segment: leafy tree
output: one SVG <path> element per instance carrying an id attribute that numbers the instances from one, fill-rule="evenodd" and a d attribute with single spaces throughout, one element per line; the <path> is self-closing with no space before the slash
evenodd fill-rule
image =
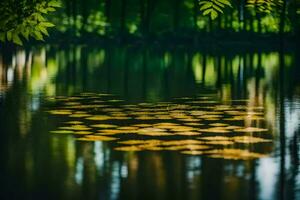
<path id="1" fill-rule="evenodd" d="M 201 1 L 199 2 L 200 6 L 200 11 L 203 11 L 203 15 L 209 15 L 212 20 L 213 18 L 213 20 L 218 17 L 219 13 L 223 13 L 223 9 L 227 6 L 232 7 L 230 1 L 226 0 L 212 0 L 208 1 L 204 0 L 206 1 Z"/>
<path id="2" fill-rule="evenodd" d="M 44 17 L 51 12 L 55 12 L 56 8 L 60 7 L 60 3 L 56 0 L 2 0 L 0 3 L 0 14 L 1 12 L 0 21 L 0 41 L 4 42 L 9 41 L 19 45 L 23 45 L 23 38 L 27 40 L 31 37 L 37 40 L 44 40 L 44 36 L 48 36 L 48 28 L 55 25 L 51 23 Z"/>

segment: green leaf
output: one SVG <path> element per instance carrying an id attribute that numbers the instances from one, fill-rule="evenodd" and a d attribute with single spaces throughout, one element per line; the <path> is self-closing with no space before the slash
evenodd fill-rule
<path id="1" fill-rule="evenodd" d="M 42 41 L 44 41 L 43 34 L 42 36 L 41 32 L 37 31 L 35 31 L 32 36 L 37 40 Z"/>
<path id="2" fill-rule="evenodd" d="M 47 11 L 52 12 L 56 11 L 56 9 L 52 7 L 48 7 L 47 10 Z"/>
<path id="3" fill-rule="evenodd" d="M 6 36 L 7 35 L 3 32 L 1 32 L 0 35 L 0 41 L 5 42 Z"/>
<path id="4" fill-rule="evenodd" d="M 38 28 L 40 31 L 42 33 L 47 36 L 49 36 L 49 34 L 46 28 L 40 25 L 39 24 Z"/>
<path id="5" fill-rule="evenodd" d="M 55 25 L 49 22 L 41 22 L 40 25 L 46 27 L 54 27 Z"/>
<path id="6" fill-rule="evenodd" d="M 216 19 L 218 15 L 217 11 L 213 10 L 212 10 L 210 14 L 211 14 L 211 18 L 212 20 Z"/>
<path id="7" fill-rule="evenodd" d="M 12 40 L 15 44 L 21 45 L 19 46 L 23 45 L 23 43 L 20 38 L 18 34 L 16 32 L 14 35 L 13 33 Z"/>
<path id="8" fill-rule="evenodd" d="M 213 3 L 223 8 L 225 7 L 224 4 L 221 3 L 217 1 L 213 1 L 215 2 Z"/>
<path id="9" fill-rule="evenodd" d="M 209 3 L 204 4 L 200 7 L 200 11 L 205 10 L 213 6 L 213 3 L 211 2 L 207 2 Z"/>
<path id="10" fill-rule="evenodd" d="M 212 3 L 209 1 L 201 1 L 200 0 L 199 5 L 203 4 Z"/>
<path id="11" fill-rule="evenodd" d="M 48 6 L 55 7 L 61 7 L 61 4 L 57 1 L 53 1 L 55 0 L 51 1 L 48 3 Z"/>
<path id="12" fill-rule="evenodd" d="M 11 41 L 12 39 L 12 30 L 11 30 L 7 32 L 6 35 L 8 41 Z"/>
<path id="13" fill-rule="evenodd" d="M 213 4 L 213 8 L 221 13 L 223 13 L 223 12 L 218 6 L 214 5 Z"/>
<path id="14" fill-rule="evenodd" d="M 221 3 L 229 6 L 232 7 L 231 3 L 227 0 L 214 0 L 217 1 Z"/>
<path id="15" fill-rule="evenodd" d="M 212 9 L 208 9 L 204 11 L 203 14 L 203 15 L 207 15 L 212 11 L 214 10 Z"/>
<path id="16" fill-rule="evenodd" d="M 29 31 L 26 27 L 24 30 L 24 31 L 21 32 L 21 33 L 27 41 L 29 38 Z"/>

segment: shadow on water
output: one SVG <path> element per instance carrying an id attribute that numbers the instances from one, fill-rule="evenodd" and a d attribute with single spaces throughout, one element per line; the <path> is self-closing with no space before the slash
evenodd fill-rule
<path id="1" fill-rule="evenodd" d="M 239 53 L 229 51 L 209 51 L 178 48 L 170 49 L 126 47 L 112 47 L 100 48 L 85 46 L 75 46 L 64 49 L 48 46 L 25 50 L 5 51 L 0 55 L 0 112 L 2 177 L 1 196 L 5 199 L 110 199 L 299 199 L 299 146 L 300 88 L 299 52 L 261 51 L 256 50 Z M 101 117 L 113 116 L 121 118 L 126 112 L 129 117 L 135 113 L 144 118 L 156 112 L 156 119 L 146 119 L 139 118 L 134 121 L 122 120 L 116 124 L 120 127 L 132 127 L 132 124 L 157 124 L 164 120 L 175 123 L 191 123 L 199 118 L 194 114 L 192 120 L 187 113 L 208 107 L 215 108 L 233 107 L 244 106 L 246 115 L 251 115 L 249 108 L 258 107 L 262 109 L 261 115 L 263 120 L 254 117 L 241 120 L 244 126 L 262 127 L 268 129 L 267 133 L 244 133 L 248 136 L 259 137 L 272 140 L 269 144 L 253 144 L 247 140 L 240 144 L 236 134 L 229 138 L 233 144 L 216 148 L 220 150 L 227 148 L 242 149 L 260 153 L 265 156 L 252 159 L 236 159 L 237 153 L 217 152 L 218 158 L 212 156 L 183 154 L 178 151 L 166 151 L 168 139 L 155 136 L 155 140 L 162 140 L 157 147 L 166 148 L 155 151 L 145 150 L 131 151 L 116 151 L 120 144 L 113 141 L 92 140 L 88 142 L 80 142 L 77 135 L 69 134 L 52 134 L 51 132 L 62 126 L 63 122 L 70 121 L 66 116 L 51 115 L 48 111 L 62 112 L 62 108 L 66 109 L 65 102 L 50 101 L 57 99 L 67 99 L 67 106 L 88 105 L 88 97 L 93 100 L 94 105 L 109 105 Z M 168 110 L 177 105 L 175 111 L 182 109 L 186 115 L 183 121 L 182 113 L 153 109 L 150 105 L 167 105 Z M 152 138 L 145 129 L 142 136 L 134 135 L 129 140 L 126 136 L 118 136 L 124 141 Z M 205 132 L 210 128 L 205 125 L 189 132 L 201 132 L 202 136 L 221 136 Z M 180 135 L 177 139 L 182 141 L 184 137 L 203 142 L 203 137 Z M 96 106 L 75 114 L 97 114 Z M 224 117 L 214 117 L 214 123 L 224 123 Z M 175 134 L 179 126 L 174 127 L 163 124 Z M 112 94 L 115 96 L 95 98 L 98 94 Z M 205 116 L 200 123 L 210 123 L 209 116 Z M 113 124 L 115 119 L 109 118 L 102 124 Z M 92 127 L 93 123 L 88 122 L 86 127 Z M 83 121 L 80 117 L 71 121 Z M 206 98 L 217 103 L 207 102 Z M 130 106 L 135 108 L 127 112 Z M 199 97 L 204 97 L 200 103 Z"/>

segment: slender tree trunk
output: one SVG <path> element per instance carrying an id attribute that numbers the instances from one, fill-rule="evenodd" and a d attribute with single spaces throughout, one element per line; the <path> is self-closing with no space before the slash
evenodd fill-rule
<path id="1" fill-rule="evenodd" d="M 283 3 L 282 8 L 280 14 L 280 22 L 279 29 L 280 41 L 280 45 L 282 48 L 284 41 L 284 30 L 285 26 L 286 10 L 286 0 L 283 0 Z"/>
<path id="2" fill-rule="evenodd" d="M 181 0 L 174 0 L 174 4 L 172 5 L 174 5 L 173 14 L 173 30 L 175 34 L 177 32 L 180 18 L 180 12 Z"/>
<path id="3" fill-rule="evenodd" d="M 106 23 L 107 23 L 106 26 L 106 32 L 105 32 L 107 36 L 107 32 L 108 32 L 110 28 L 109 28 L 111 25 L 111 0 L 105 0 L 105 9 Z"/>
<path id="4" fill-rule="evenodd" d="M 197 23 L 198 19 L 198 15 L 199 9 L 198 0 L 194 0 L 193 15 L 193 20 L 194 30 L 197 31 L 198 29 L 198 25 Z"/>
<path id="5" fill-rule="evenodd" d="M 125 33 L 126 25 L 126 16 L 127 12 L 126 14 L 127 4 L 127 0 L 122 0 L 121 3 L 121 17 L 120 21 L 121 19 L 120 23 L 121 29 L 121 34 L 123 35 Z"/>
<path id="6" fill-rule="evenodd" d="M 140 30 L 143 35 L 144 32 L 144 26 L 145 12 L 145 0 L 139 0 L 140 4 Z"/>
<path id="7" fill-rule="evenodd" d="M 258 31 L 257 31 L 260 35 L 262 32 L 262 26 L 261 21 L 261 17 L 257 10 L 256 11 L 256 18 L 258 26 Z"/>

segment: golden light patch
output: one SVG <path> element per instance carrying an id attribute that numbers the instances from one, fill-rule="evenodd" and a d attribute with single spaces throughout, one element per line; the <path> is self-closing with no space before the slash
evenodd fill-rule
<path id="1" fill-rule="evenodd" d="M 189 131 L 185 131 L 187 132 L 176 132 L 173 134 L 177 135 L 190 136 L 194 136 L 201 135 L 201 133 Z"/>
<path id="2" fill-rule="evenodd" d="M 169 120 L 173 118 L 167 115 L 155 115 L 156 120 L 157 119 L 164 120 Z"/>
<path id="3" fill-rule="evenodd" d="M 70 121 L 66 122 L 63 123 L 67 124 L 70 124 L 75 125 L 82 124 L 85 122 L 77 121 Z"/>
<path id="4" fill-rule="evenodd" d="M 56 115 L 68 115 L 72 114 L 72 111 L 70 110 L 52 110 L 47 112 L 51 113 L 49 114 Z"/>
<path id="5" fill-rule="evenodd" d="M 236 126 L 232 125 L 230 126 L 224 127 L 224 129 L 231 130 L 237 129 L 241 129 L 245 127 L 240 126 Z"/>
<path id="6" fill-rule="evenodd" d="M 232 145 L 235 143 L 233 141 L 225 140 L 221 141 L 223 140 L 219 140 L 215 141 L 206 141 L 205 144 L 216 145 Z"/>
<path id="7" fill-rule="evenodd" d="M 205 125 L 203 123 L 191 122 L 187 123 L 184 123 L 184 125 L 191 126 L 198 126 Z"/>
<path id="8" fill-rule="evenodd" d="M 93 124 L 95 125 L 90 125 L 91 127 L 100 128 L 114 128 L 119 127 L 117 125 L 109 124 Z"/>
<path id="9" fill-rule="evenodd" d="M 87 135 L 87 136 L 80 138 L 79 138 L 76 140 L 83 141 L 111 141 L 119 139 L 117 138 L 105 136 L 95 135 Z"/>
<path id="10" fill-rule="evenodd" d="M 202 155 L 206 153 L 204 151 L 192 150 L 186 150 L 184 151 L 180 151 L 180 153 L 190 155 Z"/>
<path id="11" fill-rule="evenodd" d="M 96 131 L 100 134 L 110 135 L 119 134 L 127 133 L 127 131 L 115 129 L 103 129 L 102 130 L 98 130 Z"/>
<path id="12" fill-rule="evenodd" d="M 92 116 L 84 119 L 95 121 L 101 121 L 110 120 L 111 118 L 111 117 L 103 115 L 96 115 Z"/>
<path id="13" fill-rule="evenodd" d="M 122 147 L 118 147 L 114 148 L 114 150 L 119 151 L 141 151 L 142 149 L 138 147 L 134 146 L 124 146 Z"/>
<path id="14" fill-rule="evenodd" d="M 223 136 L 211 136 L 207 137 L 199 137 L 199 139 L 213 141 L 225 141 L 231 139 L 231 138 Z"/>
<path id="15" fill-rule="evenodd" d="M 230 133 L 230 131 L 225 129 L 221 127 L 216 127 L 214 128 L 200 129 L 199 130 L 200 132 L 213 133 Z"/>
<path id="16" fill-rule="evenodd" d="M 137 130 L 138 128 L 139 127 L 131 126 L 124 126 L 117 128 L 120 130 Z"/>
<path id="17" fill-rule="evenodd" d="M 69 117 L 76 118 L 82 118 L 89 117 L 92 115 L 88 114 L 73 114 L 69 115 Z"/>
<path id="18" fill-rule="evenodd" d="M 175 132 L 182 132 L 189 131 L 193 131 L 198 130 L 196 128 L 187 126 L 175 126 L 177 127 L 172 127 L 171 130 Z"/>
<path id="19" fill-rule="evenodd" d="M 140 147 L 143 148 L 144 150 L 153 151 L 159 151 L 164 150 L 164 148 L 155 146 L 143 146 L 145 147 Z"/>
<path id="20" fill-rule="evenodd" d="M 59 129 L 69 130 L 80 131 L 85 131 L 90 130 L 92 129 L 84 125 L 73 125 L 71 126 L 63 127 L 59 127 Z"/>
<path id="21" fill-rule="evenodd" d="M 145 131 L 141 132 L 139 131 L 136 133 L 140 135 L 153 136 L 169 136 L 173 135 L 173 134 L 165 132 L 159 131 Z"/>
<path id="22" fill-rule="evenodd" d="M 201 118 L 203 119 L 207 119 L 205 120 L 209 119 L 214 118 L 212 119 L 224 117 L 222 115 L 218 115 L 210 114 L 208 115 L 202 115 Z"/>
<path id="23" fill-rule="evenodd" d="M 59 134 L 72 134 L 75 132 L 71 130 L 56 130 L 54 131 L 50 131 L 50 133 Z"/>
<path id="24" fill-rule="evenodd" d="M 64 105 L 69 106 L 80 105 L 80 103 L 78 102 L 65 102 Z"/>
<path id="25" fill-rule="evenodd" d="M 258 153 L 251 152 L 247 150 L 235 149 L 222 149 L 218 150 L 212 150 L 206 153 L 212 154 L 208 156 L 214 158 L 231 159 L 237 160 L 241 159 L 245 160 L 249 159 L 253 159 L 258 158 L 265 157 L 265 155 Z"/>
<path id="26" fill-rule="evenodd" d="M 111 100 L 107 100 L 107 102 L 113 102 L 114 103 L 123 102 L 124 100 L 117 99 L 113 99 Z"/>
<path id="27" fill-rule="evenodd" d="M 150 124 L 133 124 L 135 125 L 131 125 L 133 126 L 145 128 L 146 127 L 151 127 L 154 125 Z"/>
<path id="28" fill-rule="evenodd" d="M 208 149 L 212 147 L 205 145 L 189 144 L 184 144 L 182 145 L 178 145 L 165 147 L 164 150 L 187 150 L 185 149 L 194 150 L 199 150 Z"/>
<path id="29" fill-rule="evenodd" d="M 208 125 L 211 125 L 209 126 L 221 127 L 228 126 L 228 124 L 222 123 L 212 123 Z"/>
<path id="30" fill-rule="evenodd" d="M 152 116 L 139 116 L 134 118 L 137 120 L 153 120 L 157 118 L 153 116 Z"/>
<path id="31" fill-rule="evenodd" d="M 89 131 L 77 131 L 73 133 L 75 134 L 82 135 L 86 135 L 93 134 L 93 132 Z"/>
<path id="32" fill-rule="evenodd" d="M 159 140 L 129 140 L 125 141 L 120 141 L 117 143 L 129 145 L 144 144 L 159 144 L 162 142 Z"/>
<path id="33" fill-rule="evenodd" d="M 234 139 L 233 140 L 238 143 L 257 143 L 268 142 L 272 142 L 272 140 L 265 139 L 257 137 L 249 136 L 236 136 L 232 138 Z"/>
<path id="34" fill-rule="evenodd" d="M 164 141 L 160 144 L 164 146 L 179 145 L 186 145 L 199 144 L 203 144 L 203 141 L 195 140 L 173 140 L 169 141 Z"/>
<path id="35" fill-rule="evenodd" d="M 253 127 L 245 127 L 247 128 L 242 128 L 234 129 L 234 131 L 239 132 L 264 132 L 268 131 L 268 129 Z"/>

